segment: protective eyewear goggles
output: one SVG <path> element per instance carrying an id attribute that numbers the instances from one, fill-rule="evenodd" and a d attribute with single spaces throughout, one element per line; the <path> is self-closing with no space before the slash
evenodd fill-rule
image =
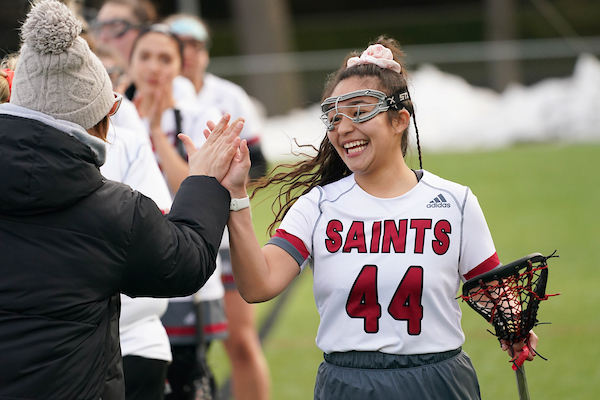
<path id="1" fill-rule="evenodd" d="M 115 100 L 108 114 L 108 116 L 113 116 L 118 110 L 122 102 L 123 98 L 121 94 L 114 92 L 113 93 Z"/>
<path id="2" fill-rule="evenodd" d="M 386 111 L 391 108 L 398 110 L 404 108 L 400 103 L 411 98 L 407 91 L 402 92 L 389 96 L 380 91 L 372 89 L 367 89 L 350 92 L 336 97 L 328 97 L 321 105 L 321 109 L 322 113 L 320 118 L 326 126 L 328 131 L 333 130 L 336 124 L 341 120 L 341 115 L 356 123 L 361 123 L 370 120 L 380 113 Z M 340 102 L 345 102 L 352 99 L 365 96 L 372 97 L 378 100 L 374 103 L 370 103 L 363 100 L 357 100 L 354 104 L 351 100 L 348 105 L 339 105 Z"/>
<path id="3" fill-rule="evenodd" d="M 210 47 L 211 43 L 207 41 L 201 41 L 191 38 L 187 38 L 183 36 L 179 35 L 178 36 L 181 42 L 184 47 L 190 47 L 199 52 L 200 51 L 206 50 L 206 51 L 210 50 Z"/>
<path id="4" fill-rule="evenodd" d="M 140 26 L 129 21 L 122 19 L 112 19 L 114 20 L 102 21 L 94 21 L 92 24 L 92 29 L 97 37 L 103 32 L 110 37 L 114 39 L 120 38 L 132 29 L 140 28 Z"/>

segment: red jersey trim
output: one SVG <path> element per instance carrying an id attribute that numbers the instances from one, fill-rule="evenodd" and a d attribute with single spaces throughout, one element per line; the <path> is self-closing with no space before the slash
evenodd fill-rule
<path id="1" fill-rule="evenodd" d="M 196 327 L 194 326 L 186 326 L 184 327 L 165 327 L 167 334 L 169 337 L 174 336 L 172 337 L 192 336 L 196 336 L 197 332 Z"/>
<path id="2" fill-rule="evenodd" d="M 290 243 L 300 254 L 305 261 L 308 258 L 310 254 L 302 240 L 295 236 L 286 232 L 285 230 L 281 229 L 277 229 L 273 237 L 278 237 L 283 239 Z"/>
<path id="3" fill-rule="evenodd" d="M 228 285 L 235 284 L 234 278 L 233 275 L 227 274 L 222 274 L 221 279 L 221 280 L 224 285 Z"/>
<path id="4" fill-rule="evenodd" d="M 247 140 L 247 145 L 250 146 L 257 144 L 260 142 L 260 136 L 256 136 L 249 139 L 245 139 Z"/>
<path id="5" fill-rule="evenodd" d="M 168 337 L 185 337 L 196 336 L 197 331 L 195 326 L 180 326 L 176 327 L 165 327 Z M 207 325 L 203 327 L 203 333 L 212 335 L 222 333 L 228 332 L 228 322 L 221 322 Z"/>
<path id="6" fill-rule="evenodd" d="M 477 276 L 492 270 L 500 264 L 500 262 L 496 252 L 495 253 L 476 267 L 463 276 L 467 281 Z"/>

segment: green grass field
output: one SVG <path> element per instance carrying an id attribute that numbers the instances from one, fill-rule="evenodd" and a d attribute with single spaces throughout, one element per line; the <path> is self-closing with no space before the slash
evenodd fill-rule
<path id="1" fill-rule="evenodd" d="M 547 293 L 563 293 L 540 304 L 539 320 L 552 324 L 537 326 L 536 332 L 540 338 L 538 350 L 548 361 L 539 358 L 526 366 L 531 399 L 593 399 L 600 391 L 600 284 L 600 269 L 597 262 L 600 234 L 600 145 L 527 144 L 500 151 L 457 154 L 424 154 L 424 168 L 447 179 L 469 186 L 478 197 L 493 235 L 499 257 L 504 264 L 535 251 L 547 255 L 556 249 L 561 258 L 549 260 L 550 270 Z M 314 343 L 318 318 L 312 294 L 310 273 L 304 273 L 299 278 L 280 318 L 265 343 L 265 351 L 271 370 L 273 400 L 311 399 L 315 374 L 323 356 Z M 506 354 L 500 350 L 497 340 L 487 332 L 488 325 L 481 317 L 467 307 L 463 307 L 463 327 L 467 337 L 464 347 L 471 357 L 479 376 L 483 400 L 518 399 L 515 378 Z M 259 240 L 266 241 L 265 229 L 272 218 L 269 202 L 255 203 L 252 210 Z M 220 383 L 228 374 L 229 366 L 221 346 L 218 342 L 209 352 L 209 360 Z M 263 318 L 273 305 L 273 301 L 259 305 L 259 315 Z"/>

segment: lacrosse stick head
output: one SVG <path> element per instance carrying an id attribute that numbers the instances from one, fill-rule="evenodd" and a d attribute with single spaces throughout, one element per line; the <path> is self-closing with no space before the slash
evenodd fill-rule
<path id="1" fill-rule="evenodd" d="M 489 322 L 495 327 L 495 336 L 506 341 L 511 345 L 527 339 L 530 330 L 538 324 L 537 315 L 540 301 L 545 300 L 552 295 L 545 295 L 548 273 L 546 260 L 551 257 L 545 257 L 539 253 L 534 253 L 471 279 L 463 285 L 463 293 L 460 297 Z"/>

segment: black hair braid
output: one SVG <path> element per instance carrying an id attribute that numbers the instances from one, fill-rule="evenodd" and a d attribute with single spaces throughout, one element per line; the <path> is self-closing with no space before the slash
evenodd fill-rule
<path id="1" fill-rule="evenodd" d="M 419 165 L 421 170 L 423 169 L 422 158 L 422 156 L 420 144 L 420 140 L 419 133 L 416 121 L 416 114 L 413 108 L 413 114 L 412 116 L 413 120 L 413 124 L 415 128 L 416 136 L 417 146 L 419 161 Z"/>

